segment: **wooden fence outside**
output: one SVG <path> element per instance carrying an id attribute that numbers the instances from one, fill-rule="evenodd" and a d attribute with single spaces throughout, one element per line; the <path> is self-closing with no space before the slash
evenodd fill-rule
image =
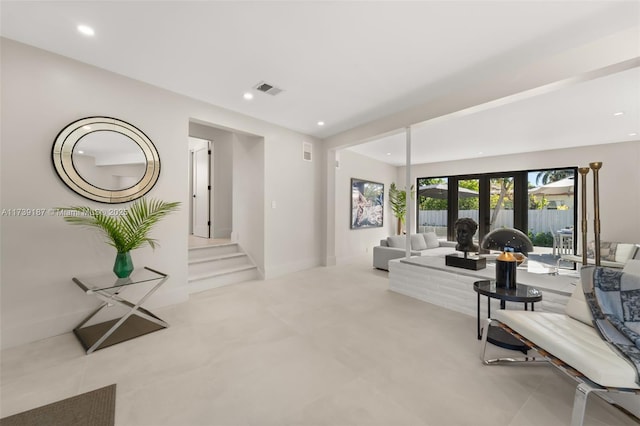
<path id="1" fill-rule="evenodd" d="M 553 232 L 563 228 L 574 226 L 574 214 L 573 210 L 529 210 L 528 215 L 528 228 L 534 235 L 538 233 Z M 447 210 L 425 210 L 419 211 L 418 224 L 422 227 L 446 227 L 447 223 Z M 498 214 L 495 227 L 513 227 L 513 210 L 501 210 Z M 479 216 L 477 210 L 460 210 L 457 217 L 469 217 L 478 222 Z"/>

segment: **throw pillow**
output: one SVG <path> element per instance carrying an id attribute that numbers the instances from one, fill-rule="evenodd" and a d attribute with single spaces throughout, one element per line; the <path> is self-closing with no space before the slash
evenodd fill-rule
<path id="1" fill-rule="evenodd" d="M 565 307 L 565 314 L 570 317 L 585 324 L 593 327 L 593 317 L 589 307 L 587 304 L 582 286 L 581 281 L 578 281 L 573 293 Z"/>
<path id="2" fill-rule="evenodd" d="M 616 251 L 618 243 L 601 241 L 600 244 L 600 256 L 601 260 L 611 261 L 615 261 L 616 255 Z M 589 241 L 587 249 L 587 258 L 595 258 L 595 241 Z"/>
<path id="3" fill-rule="evenodd" d="M 435 232 L 428 232 L 422 234 L 426 244 L 426 248 L 430 249 L 439 247 L 439 242 L 437 236 Z"/>
<path id="4" fill-rule="evenodd" d="M 399 235 L 397 236 L 391 236 L 387 238 L 387 243 L 389 247 L 400 248 L 405 248 L 406 245 L 405 240 L 405 236 L 403 235 Z"/>
<path id="5" fill-rule="evenodd" d="M 419 234 L 415 234 L 411 235 L 411 246 L 412 250 L 417 250 L 419 251 L 427 249 L 427 245 L 423 236 Z"/>
<path id="6" fill-rule="evenodd" d="M 601 242 L 600 246 L 601 248 L 600 250 L 601 260 L 611 261 L 615 261 L 617 247 L 619 243 L 611 242 Z"/>
<path id="7" fill-rule="evenodd" d="M 592 240 L 588 242 L 587 247 L 587 258 L 595 258 L 595 241 Z"/>

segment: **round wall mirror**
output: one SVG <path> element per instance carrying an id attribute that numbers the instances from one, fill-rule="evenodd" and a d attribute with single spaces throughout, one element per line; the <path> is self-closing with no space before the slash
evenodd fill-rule
<path id="1" fill-rule="evenodd" d="M 158 152 L 149 138 L 140 130 L 130 124 L 118 119 L 106 117 L 89 117 L 75 121 L 64 128 L 56 137 L 52 151 L 54 167 L 58 175 L 66 185 L 83 197 L 96 201 L 107 203 L 123 203 L 142 197 L 156 184 L 160 171 L 160 162 Z"/>

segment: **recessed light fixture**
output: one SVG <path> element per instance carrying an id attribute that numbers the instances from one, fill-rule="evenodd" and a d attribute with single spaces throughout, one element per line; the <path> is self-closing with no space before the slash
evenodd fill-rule
<path id="1" fill-rule="evenodd" d="M 93 36 L 96 34 L 95 33 L 94 29 L 86 25 L 79 25 L 78 24 L 77 29 L 81 34 L 88 36 Z"/>
<path id="2" fill-rule="evenodd" d="M 317 124 L 319 126 L 324 126 L 325 124 L 325 122 L 323 121 L 318 121 Z"/>
<path id="3" fill-rule="evenodd" d="M 623 111 L 618 111 L 620 112 L 616 112 L 612 115 L 617 116 L 621 116 L 625 114 Z"/>
<path id="4" fill-rule="evenodd" d="M 253 99 L 253 94 L 249 92 L 247 92 L 243 94 L 243 98 L 246 100 L 250 100 Z"/>
<path id="5" fill-rule="evenodd" d="M 636 136 L 639 134 L 636 132 L 632 132 L 627 135 L 631 136 Z"/>
<path id="6" fill-rule="evenodd" d="M 391 152 L 387 152 L 386 154 L 387 156 L 391 156 L 393 154 Z"/>

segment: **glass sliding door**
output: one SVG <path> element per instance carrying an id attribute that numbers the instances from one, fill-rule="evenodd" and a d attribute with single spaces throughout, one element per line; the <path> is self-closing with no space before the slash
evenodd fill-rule
<path id="1" fill-rule="evenodd" d="M 566 168 L 564 169 L 550 169 L 530 171 L 528 175 L 529 197 L 528 202 L 529 206 L 528 213 L 529 235 L 537 252 L 550 254 L 557 259 L 563 254 L 575 254 L 576 241 L 575 226 L 577 214 L 576 210 L 577 168 Z"/>
<path id="2" fill-rule="evenodd" d="M 464 179 L 457 181 L 457 201 L 458 209 L 457 218 L 472 218 L 476 223 L 480 223 L 480 179 Z M 473 238 L 474 243 L 478 245 L 479 239 L 479 227 Z"/>
<path id="3" fill-rule="evenodd" d="M 491 177 L 489 180 L 490 195 L 489 206 L 489 231 L 501 228 L 514 228 L 514 176 L 506 176 L 504 177 Z"/>
<path id="4" fill-rule="evenodd" d="M 489 231 L 501 228 L 515 228 L 529 235 L 537 252 L 553 254 L 557 260 L 562 253 L 574 253 L 576 245 L 574 232 L 576 220 L 576 200 L 574 196 L 576 188 L 577 168 L 567 167 L 560 169 L 548 169 L 494 172 L 481 174 L 418 178 L 418 216 L 417 231 L 436 230 L 440 238 L 455 241 L 454 223 L 458 218 L 469 217 L 478 223 L 478 231 L 474 239 L 480 242 Z"/>
<path id="5" fill-rule="evenodd" d="M 448 212 L 449 205 L 448 198 L 448 178 L 428 178 L 418 179 L 418 195 L 417 199 L 418 209 L 418 221 L 417 219 L 418 232 L 422 232 L 435 231 L 439 239 L 447 240 Z"/>

